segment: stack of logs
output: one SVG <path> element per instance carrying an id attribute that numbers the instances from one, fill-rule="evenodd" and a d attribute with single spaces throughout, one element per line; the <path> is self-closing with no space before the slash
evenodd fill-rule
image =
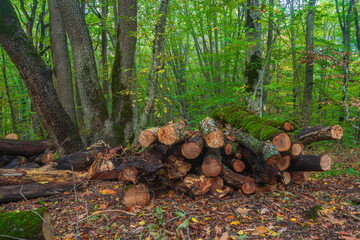
<path id="1" fill-rule="evenodd" d="M 288 121 L 276 122 L 267 120 L 263 121 L 258 117 L 246 110 L 225 108 L 214 114 L 214 118 L 222 123 L 230 123 L 223 127 L 219 127 L 213 118 L 208 117 L 201 121 L 197 131 L 189 130 L 186 121 L 180 120 L 171 122 L 165 126 L 147 129 L 142 131 L 139 136 L 139 141 L 145 149 L 134 153 L 121 147 L 111 149 L 103 142 L 98 143 L 83 151 L 59 158 L 37 169 L 27 169 L 22 167 L 14 169 L 0 169 L 0 202 L 20 200 L 22 196 L 18 193 L 21 187 L 24 194 L 27 198 L 49 195 L 70 189 L 73 184 L 73 175 L 77 185 L 88 180 L 105 180 L 118 179 L 127 186 L 121 196 L 126 207 L 149 204 L 150 198 L 148 187 L 168 187 L 177 192 L 183 192 L 195 198 L 202 195 L 211 194 L 218 197 L 224 196 L 233 190 L 238 190 L 246 194 L 254 193 L 274 184 L 287 184 L 292 180 L 298 181 L 307 176 L 310 171 L 328 171 L 331 167 L 332 158 L 326 154 L 315 156 L 302 154 L 304 146 L 317 141 L 335 139 L 341 139 L 343 130 L 340 126 L 316 127 L 303 129 L 297 136 L 291 136 L 287 133 L 294 131 L 295 126 Z M 245 118 L 249 117 L 261 126 L 256 130 L 252 131 L 248 121 L 237 121 L 240 117 Z M 0 139 L 0 155 L 3 150 Z"/>

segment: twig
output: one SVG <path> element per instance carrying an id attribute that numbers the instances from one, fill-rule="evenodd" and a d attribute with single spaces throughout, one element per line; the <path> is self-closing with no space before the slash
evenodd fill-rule
<path id="1" fill-rule="evenodd" d="M 83 219 L 79 220 L 79 223 L 84 221 L 88 219 L 97 215 L 102 214 L 108 212 L 120 212 L 133 216 L 137 216 L 136 214 L 125 211 L 123 210 L 116 209 L 112 210 L 106 210 L 98 212 L 87 217 Z"/>
<path id="2" fill-rule="evenodd" d="M 73 169 L 73 165 L 71 163 L 71 168 L 73 180 L 74 192 L 75 199 L 76 215 L 76 223 L 75 232 L 76 240 L 78 239 L 78 235 L 79 221 L 78 203 L 76 188 L 75 176 L 74 173 Z"/>
<path id="3" fill-rule="evenodd" d="M 0 233 L 0 237 L 9 238 L 19 240 L 26 240 L 26 239 L 14 237 L 6 235 L 1 235 Z"/>
<path id="4" fill-rule="evenodd" d="M 30 211 L 32 212 L 41 218 L 41 220 L 47 225 L 49 232 L 50 230 L 51 235 L 51 239 L 53 239 L 53 233 L 50 225 L 40 214 L 33 210 L 29 202 L 28 201 L 28 200 L 22 192 L 23 186 L 21 186 L 19 193 L 23 198 L 26 202 L 28 207 L 29 207 Z"/>

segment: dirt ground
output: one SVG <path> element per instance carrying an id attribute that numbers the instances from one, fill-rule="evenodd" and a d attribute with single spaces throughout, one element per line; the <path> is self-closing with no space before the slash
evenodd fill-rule
<path id="1" fill-rule="evenodd" d="M 293 182 L 284 188 L 280 187 L 269 192 L 244 195 L 238 192 L 233 192 L 221 198 L 208 196 L 197 199 L 193 199 L 185 195 L 177 194 L 170 190 L 166 190 L 159 193 L 152 192 L 153 199 L 149 207 L 136 209 L 125 209 L 121 202 L 121 188 L 118 182 L 110 181 L 92 182 L 82 190 L 77 190 L 77 202 L 73 191 L 62 195 L 28 200 L 33 208 L 44 206 L 48 208 L 53 218 L 55 226 L 55 239 L 76 239 L 76 232 L 79 239 L 219 239 L 223 240 L 234 239 L 360 239 L 360 149 L 340 149 L 336 152 L 330 153 L 334 158 L 333 170 L 327 173 L 313 174 L 309 181 Z M 29 210 L 27 203 L 23 201 L 0 205 L 0 212 Z"/>

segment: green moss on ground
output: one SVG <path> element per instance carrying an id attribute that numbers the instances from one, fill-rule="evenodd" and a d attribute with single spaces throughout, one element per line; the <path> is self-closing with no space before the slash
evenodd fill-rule
<path id="1" fill-rule="evenodd" d="M 248 133 L 252 135 L 256 138 L 260 140 L 266 140 L 270 139 L 273 135 L 278 134 L 283 132 L 282 128 L 285 121 L 274 121 L 262 118 L 254 114 L 247 110 L 243 107 L 240 107 L 236 105 L 232 105 L 227 107 L 216 109 L 213 113 L 213 117 L 218 120 L 222 120 L 228 123 L 232 126 L 243 131 Z"/>
<path id="2" fill-rule="evenodd" d="M 42 234 L 41 236 L 42 228 L 42 221 L 40 217 L 34 213 L 30 211 L 26 211 L 22 212 L 10 212 L 0 213 L 0 234 L 3 235 L 31 240 L 42 239 Z M 39 213 L 42 217 L 47 208 L 43 207 L 35 211 Z"/>

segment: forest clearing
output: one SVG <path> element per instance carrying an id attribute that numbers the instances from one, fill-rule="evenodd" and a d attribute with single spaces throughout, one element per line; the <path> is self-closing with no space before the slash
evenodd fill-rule
<path id="1" fill-rule="evenodd" d="M 212 1 L 178 0 L 0 0 L 0 7 L 0 239 L 296 239 L 360 239 L 360 93 L 359 74 L 360 31 L 356 0 L 216 0 Z"/>

